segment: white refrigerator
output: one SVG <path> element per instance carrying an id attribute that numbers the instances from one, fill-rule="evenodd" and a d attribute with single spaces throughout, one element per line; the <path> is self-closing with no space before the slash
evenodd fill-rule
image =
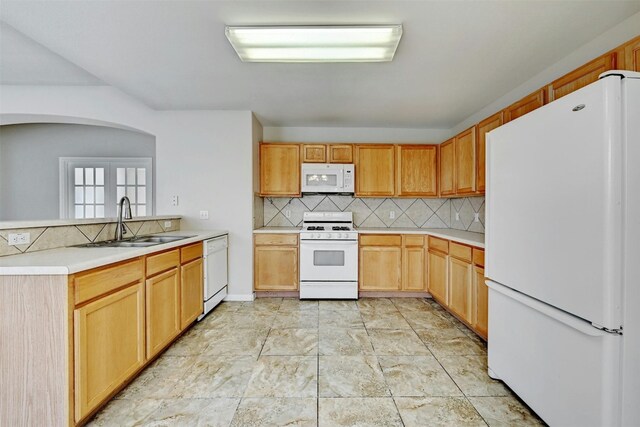
<path id="1" fill-rule="evenodd" d="M 489 326 L 488 357 L 489 375 L 502 380 L 550 426 L 640 426 L 640 73 L 613 71 L 601 76 L 600 80 L 490 132 L 487 138 L 486 249 L 486 273 L 489 290 Z"/>

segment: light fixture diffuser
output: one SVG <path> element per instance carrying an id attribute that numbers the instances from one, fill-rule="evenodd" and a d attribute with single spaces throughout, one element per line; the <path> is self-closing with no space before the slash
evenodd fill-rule
<path id="1" fill-rule="evenodd" d="M 388 62 L 392 60 L 402 35 L 402 25 L 378 25 L 374 26 L 265 26 L 248 27 L 227 26 L 225 32 L 228 39 L 243 62 L 303 62 Z"/>

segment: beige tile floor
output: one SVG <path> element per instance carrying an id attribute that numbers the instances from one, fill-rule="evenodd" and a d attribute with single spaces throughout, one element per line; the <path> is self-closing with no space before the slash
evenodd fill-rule
<path id="1" fill-rule="evenodd" d="M 361 299 L 357 301 L 300 301 L 295 299 L 267 298 L 250 303 L 224 303 L 193 327 L 102 410 L 89 424 L 95 426 L 367 426 L 525 426 L 544 425 L 501 382 L 492 380 L 486 375 L 486 345 L 461 323 L 432 301 L 412 298 L 386 299 Z"/>

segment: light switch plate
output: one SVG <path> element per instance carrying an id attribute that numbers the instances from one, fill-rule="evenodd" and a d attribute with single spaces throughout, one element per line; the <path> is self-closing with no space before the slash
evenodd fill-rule
<path id="1" fill-rule="evenodd" d="M 389 218 L 391 219 L 395 219 L 395 210 L 394 212 L 393 210 L 389 212 Z"/>
<path id="2" fill-rule="evenodd" d="M 30 233 L 26 232 L 27 233 L 9 233 L 8 236 L 8 245 L 16 245 L 29 244 L 30 242 Z"/>
<path id="3" fill-rule="evenodd" d="M 479 222 L 479 213 L 474 213 L 474 222 Z"/>
<path id="4" fill-rule="evenodd" d="M 201 220 L 208 220 L 209 218 L 209 212 L 205 210 L 201 211 L 200 210 L 199 216 Z"/>
<path id="5" fill-rule="evenodd" d="M 290 218 L 291 216 L 291 210 L 285 210 L 285 216 L 286 218 Z"/>
<path id="6" fill-rule="evenodd" d="M 175 196 L 171 196 L 171 205 L 174 206 L 178 206 L 179 200 L 177 195 L 173 195 Z"/>
<path id="7" fill-rule="evenodd" d="M 170 221 L 164 221 L 164 227 L 166 228 L 170 228 L 172 226 L 172 222 Z"/>
<path id="8" fill-rule="evenodd" d="M 456 212 L 455 215 L 455 220 L 458 221 L 460 220 L 460 216 L 459 212 Z"/>

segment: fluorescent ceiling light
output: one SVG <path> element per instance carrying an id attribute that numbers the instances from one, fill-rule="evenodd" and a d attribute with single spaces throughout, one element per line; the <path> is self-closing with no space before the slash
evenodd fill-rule
<path id="1" fill-rule="evenodd" d="M 247 62 L 387 62 L 392 60 L 402 35 L 402 25 L 390 25 L 386 26 L 323 26 L 235 27 L 227 26 L 225 32 L 227 37 L 242 61 Z"/>

